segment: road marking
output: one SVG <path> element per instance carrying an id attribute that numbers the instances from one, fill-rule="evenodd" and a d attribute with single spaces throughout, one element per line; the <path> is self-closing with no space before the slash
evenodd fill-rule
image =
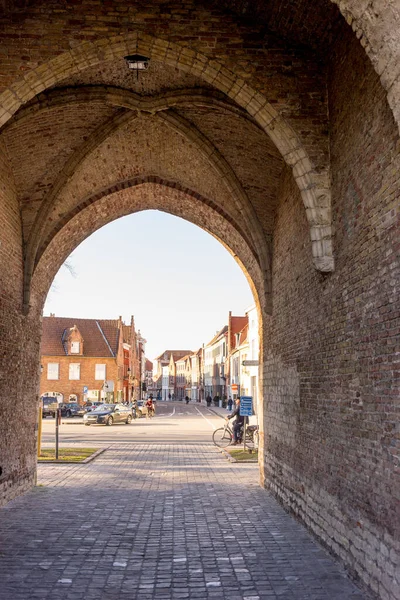
<path id="1" fill-rule="evenodd" d="M 200 415 L 209 423 L 213 430 L 217 429 L 216 428 L 212 422 L 206 417 L 204 415 L 196 406 L 195 408 Z"/>
<path id="2" fill-rule="evenodd" d="M 159 417 L 161 417 L 166 418 L 171 417 L 175 414 L 175 410 L 176 410 L 174 406 L 173 411 L 171 414 L 165 415 L 159 415 Z"/>

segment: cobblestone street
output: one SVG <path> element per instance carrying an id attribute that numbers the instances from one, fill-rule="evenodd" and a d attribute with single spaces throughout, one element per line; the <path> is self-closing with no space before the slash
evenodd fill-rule
<path id="1" fill-rule="evenodd" d="M 343 570 L 322 550 L 302 527 L 282 509 L 266 491 L 259 487 L 257 465 L 231 464 L 210 444 L 161 443 L 122 443 L 111 447 L 88 465 L 42 465 L 39 470 L 39 485 L 34 491 L 8 504 L 0 513 L 0 600 L 57 599 L 76 600 L 158 599 L 301 600 L 360 600 L 365 597 L 350 581 Z"/>

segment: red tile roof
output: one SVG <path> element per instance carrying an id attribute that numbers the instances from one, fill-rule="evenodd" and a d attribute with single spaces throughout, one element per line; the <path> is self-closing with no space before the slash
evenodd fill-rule
<path id="1" fill-rule="evenodd" d="M 248 336 L 248 324 L 246 324 L 244 328 L 241 331 L 239 337 L 239 345 L 240 345 L 244 344 L 247 340 Z"/>
<path id="2" fill-rule="evenodd" d="M 248 322 L 248 316 L 230 316 L 230 338 L 229 342 L 230 344 L 230 348 L 233 349 L 236 345 L 236 334 L 239 333 Z"/>
<path id="3" fill-rule="evenodd" d="M 150 360 L 146 358 L 145 363 L 145 370 L 148 371 L 153 371 L 153 364 Z"/>
<path id="4" fill-rule="evenodd" d="M 176 360 L 188 354 L 190 354 L 193 352 L 190 350 L 165 350 L 154 360 L 159 360 L 163 361 L 165 360 L 169 362 L 169 361 L 171 354 L 173 355 L 175 360 Z M 165 353 L 167 355 L 166 359 L 163 358 Z"/>
<path id="5" fill-rule="evenodd" d="M 43 317 L 41 354 L 49 356 L 58 356 L 67 355 L 66 346 L 62 340 L 69 334 L 68 330 L 76 325 L 83 338 L 83 356 L 102 357 L 111 357 L 117 354 L 119 335 L 118 320 L 107 320 L 81 319 L 61 317 Z"/>

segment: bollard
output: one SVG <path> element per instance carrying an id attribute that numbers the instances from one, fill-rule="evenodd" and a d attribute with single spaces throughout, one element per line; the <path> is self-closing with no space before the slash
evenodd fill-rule
<path id="1" fill-rule="evenodd" d="M 59 456 L 59 427 L 61 420 L 61 409 L 57 408 L 55 415 L 56 427 L 56 433 L 55 440 L 56 444 L 55 449 L 55 459 L 58 460 Z"/>
<path id="2" fill-rule="evenodd" d="M 39 407 L 38 424 L 38 430 L 37 449 L 37 455 L 39 458 L 41 451 L 42 429 L 42 421 L 43 415 L 42 417 L 43 410 L 41 406 Z"/>

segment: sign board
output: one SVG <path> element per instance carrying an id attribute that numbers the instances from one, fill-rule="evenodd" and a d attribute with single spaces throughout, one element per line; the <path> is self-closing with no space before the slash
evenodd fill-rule
<path id="1" fill-rule="evenodd" d="M 259 361 L 257 360 L 243 360 L 242 362 L 242 366 L 259 366 Z"/>
<path id="2" fill-rule="evenodd" d="M 252 406 L 253 402 L 253 398 L 250 396 L 243 396 L 241 397 L 240 398 L 240 416 L 252 416 L 253 412 Z"/>
<path id="3" fill-rule="evenodd" d="M 231 392 L 233 393 L 237 393 L 238 391 L 238 384 L 231 384 Z"/>
<path id="4" fill-rule="evenodd" d="M 83 394 L 87 394 L 88 392 L 88 386 L 83 386 Z"/>

